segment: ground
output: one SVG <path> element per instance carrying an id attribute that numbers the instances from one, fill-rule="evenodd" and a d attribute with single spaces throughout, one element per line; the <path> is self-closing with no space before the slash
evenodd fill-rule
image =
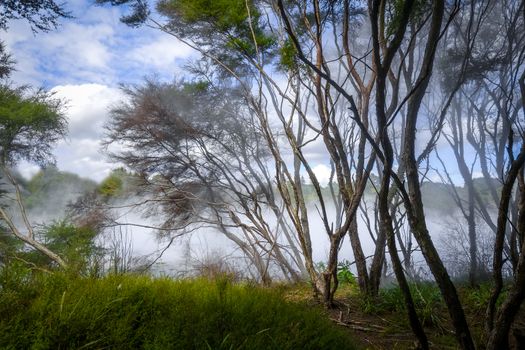
<path id="1" fill-rule="evenodd" d="M 415 348 L 415 339 L 408 323 L 406 313 L 401 306 L 395 307 L 383 299 L 371 302 L 365 302 L 354 286 L 344 286 L 336 293 L 336 306 L 332 309 L 326 310 L 326 314 L 333 322 L 347 330 L 363 349 L 380 349 L 390 350 Z M 456 342 L 446 307 L 439 298 L 423 306 L 429 308 L 420 312 L 420 318 L 424 321 L 426 333 L 429 339 L 431 349 L 459 349 Z M 458 291 L 465 307 L 465 311 L 478 349 L 484 349 L 483 331 L 487 292 L 491 289 L 474 289 L 466 287 L 460 287 Z M 307 285 L 290 289 L 287 293 L 287 299 L 307 302 L 313 305 L 318 304 L 313 298 Z M 523 341 L 525 336 L 525 307 L 522 307 L 511 332 Z M 518 350 L 524 349 L 523 342 L 518 346 L 516 337 L 511 336 L 511 349 Z M 421 298 L 429 298 L 428 290 L 421 293 Z M 436 288 L 435 292 L 439 293 Z"/>

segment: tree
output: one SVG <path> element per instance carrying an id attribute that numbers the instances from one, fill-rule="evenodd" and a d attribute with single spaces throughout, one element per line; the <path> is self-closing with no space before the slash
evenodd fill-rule
<path id="1" fill-rule="evenodd" d="M 18 184 L 10 169 L 13 164 L 22 159 L 42 164 L 51 158 L 51 146 L 64 135 L 66 128 L 66 121 L 62 111 L 63 104 L 49 93 L 43 90 L 32 92 L 26 87 L 14 87 L 7 83 L 3 83 L 0 87 L 0 169 L 2 173 L 2 178 L 6 178 L 13 188 L 14 196 L 13 200 L 18 209 L 26 230 L 26 234 L 21 232 L 5 208 L 0 207 L 0 216 L 7 225 L 12 234 L 18 239 L 38 250 L 63 267 L 67 266 L 66 262 L 59 256 L 36 239 L 35 234 L 27 216 Z M 9 21 L 15 19 L 23 19 L 29 22 L 33 32 L 48 31 L 57 27 L 59 18 L 70 17 L 63 7 L 52 0 L 9 0 L 1 2 L 0 29 L 7 30 L 9 26 Z M 13 69 L 14 62 L 5 50 L 4 44 L 0 42 L 0 78 L 6 80 Z"/>
<path id="2" fill-rule="evenodd" d="M 355 227 L 355 215 L 371 169 L 375 159 L 373 155 L 367 158 L 364 151 L 365 145 L 361 145 L 360 161 L 350 162 L 349 158 L 351 146 L 343 138 L 355 136 L 357 129 L 345 122 L 349 113 L 344 106 L 337 106 L 338 96 L 315 75 L 303 74 L 305 67 L 297 58 L 297 51 L 291 39 L 287 35 L 283 23 L 276 23 L 264 16 L 265 8 L 262 4 L 242 1 L 198 2 L 181 1 L 177 2 L 160 2 L 157 7 L 170 21 L 165 25 L 158 24 L 161 29 L 177 37 L 195 48 L 199 48 L 208 64 L 212 65 L 217 77 L 234 81 L 242 87 L 242 92 L 256 116 L 276 170 L 274 176 L 289 222 L 294 228 L 305 262 L 305 267 L 313 283 L 314 291 L 322 296 L 324 302 L 331 305 L 337 285 L 337 266 L 339 246 L 351 227 Z M 326 207 L 329 198 L 324 195 L 304 149 L 319 138 L 330 153 L 335 170 L 338 192 L 343 204 L 342 216 L 334 219 L 329 216 Z M 320 272 L 315 269 L 312 252 L 309 216 L 318 214 L 321 218 L 325 234 L 330 244 L 330 250 L 325 270 Z M 305 201 L 301 179 L 303 173 L 312 184 L 317 198 L 318 209 L 310 208 Z M 325 20 L 336 14 L 339 7 L 314 9 L 319 17 L 317 25 L 325 25 Z M 366 272 L 366 262 L 359 246 L 355 231 L 352 237 L 360 270 Z M 286 87 L 280 87 L 268 72 L 275 64 L 286 78 Z M 309 40 L 308 32 L 312 32 L 313 28 L 310 24 L 300 21 L 301 39 Z M 357 164 L 361 170 L 359 178 L 353 180 L 350 169 Z M 360 285 L 366 290 L 366 276 L 360 273 Z M 293 11 L 298 14 L 302 13 L 301 3 Z M 279 10 L 274 7 L 272 16 L 279 16 Z M 322 36 L 317 36 L 311 43 L 322 41 Z M 293 154 L 293 161 L 288 163 L 287 155 Z M 278 42 L 283 43 L 282 50 L 275 46 Z M 251 84 L 258 87 L 255 91 L 251 89 Z M 314 113 L 315 119 L 310 118 L 309 113 Z M 327 105 L 320 103 L 324 100 L 329 101 Z"/>
<path id="3" fill-rule="evenodd" d="M 123 163 L 141 177 L 139 188 L 147 204 L 153 203 L 162 207 L 165 219 L 163 230 L 192 230 L 198 225 L 210 226 L 219 230 L 237 245 L 256 269 L 260 279 L 265 283 L 271 282 L 270 271 L 277 267 L 284 277 L 296 281 L 301 280 L 302 258 L 297 252 L 296 243 L 289 234 L 289 228 L 282 218 L 282 210 L 274 193 L 273 183 L 269 180 L 267 162 L 268 150 L 261 141 L 262 136 L 253 122 L 253 116 L 242 98 L 234 88 L 212 86 L 205 82 L 190 83 L 181 81 L 170 84 L 162 84 L 148 81 L 144 85 L 126 89 L 131 103 L 124 103 L 112 111 L 112 118 L 108 125 L 108 143 L 124 145 L 124 151 L 112 154 L 114 158 Z"/>
<path id="4" fill-rule="evenodd" d="M 6 208 L 0 208 L 0 216 L 7 225 L 12 234 L 20 240 L 38 250 L 63 267 L 67 266 L 66 262 L 59 256 L 37 240 L 31 224 L 27 216 L 19 186 L 9 167 L 20 160 L 34 161 L 42 164 L 50 158 L 52 144 L 60 139 L 65 134 L 66 122 L 62 110 L 62 102 L 53 98 L 49 93 L 41 91 L 31 94 L 24 88 L 13 89 L 7 86 L 0 86 L 0 168 L 2 172 L 2 176 L 12 187 L 15 196 L 10 198 L 17 207 L 27 233 L 23 233 L 17 226 Z"/>
<path id="5" fill-rule="evenodd" d="M 67 18 L 71 16 L 64 7 L 53 0 L 7 0 L 0 3 L 1 12 L 0 19 L 0 29 L 7 30 L 9 26 L 9 21 L 15 19 L 23 19 L 30 23 L 32 29 L 35 33 L 39 31 L 47 32 L 57 27 L 61 18 Z"/>
<path id="6" fill-rule="evenodd" d="M 493 263 L 495 287 L 487 318 L 492 339 L 503 339 L 509 332 L 502 315 L 511 317 L 521 299 L 520 281 L 523 236 L 521 191 L 525 182 L 520 175 L 521 163 L 522 123 L 516 86 L 523 71 L 524 48 L 522 24 L 523 2 L 509 1 L 371 1 L 367 3 L 344 1 L 211 1 L 165 0 L 157 3 L 157 11 L 166 18 L 164 23 L 150 18 L 150 23 L 199 51 L 203 61 L 213 72 L 211 81 L 227 81 L 237 86 L 256 117 L 256 124 L 266 144 L 275 170 L 272 175 L 284 206 L 287 220 L 294 229 L 314 291 L 321 296 L 326 305 L 331 305 L 337 284 L 336 268 L 341 241 L 349 234 L 356 261 L 359 283 L 364 293 L 377 294 L 387 250 L 404 298 L 412 328 L 422 348 L 429 346 L 416 313 L 401 261 L 397 255 L 396 216 L 406 216 L 409 228 L 445 300 L 460 347 L 473 350 L 474 345 L 456 288 L 431 238 L 422 198 L 421 186 L 430 169 L 429 160 L 440 139 L 451 125 L 458 132 L 446 135 L 455 154 L 468 190 L 464 215 L 470 226 L 469 235 L 472 279 L 475 283 L 477 235 L 474 218 L 477 213 L 496 234 Z M 368 181 L 378 186 L 375 252 L 369 270 L 361 250 L 355 215 Z M 494 203 L 499 203 L 498 223 L 494 223 L 473 185 L 472 171 L 464 158 L 468 147 L 474 148 Z M 313 169 L 307 146 L 317 141 L 332 166 L 331 197 L 323 193 Z M 317 271 L 312 260 L 312 227 L 310 219 L 318 215 L 330 246 L 325 270 Z M 493 325 L 496 301 L 501 291 L 503 279 L 504 252 L 511 258 L 516 281 L 513 285 L 515 293 L 498 313 L 498 327 Z M 442 77 L 433 75 L 439 56 L 446 56 L 452 62 Z M 122 1 L 142 10 L 133 17 L 139 22 L 147 18 L 145 2 Z M 303 178 L 310 182 L 316 196 L 314 209 L 305 200 L 306 188 Z M 468 100 L 470 129 L 464 127 L 462 110 L 456 104 Z M 491 172 L 499 175 L 505 184 L 502 195 L 492 186 Z M 490 13 L 499 10 L 506 20 L 502 28 Z M 337 215 L 328 216 L 327 205 L 332 200 L 337 210 Z M 372 171 L 377 171 L 378 183 L 369 180 Z M 439 90 L 432 87 L 440 78 L 442 83 Z M 444 173 L 449 170 L 443 161 Z"/>

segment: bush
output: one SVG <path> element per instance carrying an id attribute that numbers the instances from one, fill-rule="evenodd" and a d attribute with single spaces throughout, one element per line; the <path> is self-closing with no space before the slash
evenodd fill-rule
<path id="1" fill-rule="evenodd" d="M 228 279 L 208 280 L 175 280 L 126 275 L 105 277 L 100 279 L 74 278 L 64 274 L 37 275 L 24 283 L 24 288 L 13 288 L 12 277 L 9 284 L 0 281 L 0 348 L 49 349 L 92 348 L 130 349 L 350 349 L 354 348 L 347 334 L 332 324 L 315 309 L 284 301 L 279 291 L 244 285 L 233 285 Z"/>
<path id="2" fill-rule="evenodd" d="M 102 248 L 96 245 L 95 240 L 97 232 L 89 227 L 78 227 L 64 220 L 62 221 L 55 221 L 48 225 L 43 227 L 37 232 L 40 241 L 44 243 L 46 247 L 66 261 L 69 267 L 69 272 L 73 274 L 85 274 L 96 273 L 97 268 L 96 263 L 102 254 Z M 47 256 L 36 250 L 20 251 L 16 255 L 32 266 L 48 270 L 52 270 L 57 264 Z"/>

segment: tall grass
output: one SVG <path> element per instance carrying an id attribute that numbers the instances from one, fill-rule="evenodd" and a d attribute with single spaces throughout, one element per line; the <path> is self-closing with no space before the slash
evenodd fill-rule
<path id="1" fill-rule="evenodd" d="M 315 309 L 284 301 L 279 291 L 246 285 L 233 285 L 227 279 L 209 280 L 188 280 L 154 279 L 143 276 L 120 275 L 96 279 L 78 278 L 60 274 L 53 274 L 12 280 L 12 276 L 1 275 L 0 294 L 0 348 L 5 349 L 344 349 L 353 349 L 352 341 L 344 331 L 335 327 Z"/>
<path id="2" fill-rule="evenodd" d="M 421 283 L 411 283 L 410 288 L 416 311 L 423 325 L 441 328 L 444 321 L 441 318 L 440 310 L 443 306 L 443 301 L 439 289 L 434 283 L 427 282 Z M 362 302 L 363 310 L 368 313 L 376 314 L 384 312 L 395 312 L 405 316 L 406 310 L 403 294 L 398 286 L 391 286 L 393 287 L 384 288 L 380 290 L 378 298 L 374 299 L 364 298 Z"/>

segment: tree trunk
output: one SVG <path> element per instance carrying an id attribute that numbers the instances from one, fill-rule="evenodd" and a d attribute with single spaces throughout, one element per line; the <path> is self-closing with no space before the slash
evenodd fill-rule
<path id="1" fill-rule="evenodd" d="M 366 263 L 366 259 L 363 252 L 359 238 L 358 233 L 358 229 L 357 220 L 358 219 L 354 218 L 351 223 L 348 234 L 354 255 L 355 262 L 357 271 L 357 277 L 358 283 L 361 293 L 365 294 L 365 295 L 369 293 L 369 278 Z"/>
<path id="2" fill-rule="evenodd" d="M 383 177 L 379 194 L 379 201 L 380 231 L 383 231 L 382 235 L 386 237 L 389 251 L 391 257 L 393 269 L 402 292 L 410 324 L 415 336 L 418 340 L 420 349 L 429 349 L 428 340 L 418 317 L 407 281 L 397 251 L 395 240 L 395 234 L 389 208 L 390 177 L 389 175 L 392 169 L 393 152 L 389 140 L 385 137 L 383 140 L 383 147 L 385 151 L 385 156 Z"/>
<path id="3" fill-rule="evenodd" d="M 391 219 L 386 218 L 383 222 L 382 220 L 384 228 L 390 231 L 387 235 L 387 243 L 392 262 L 392 265 L 397 281 L 402 292 L 411 328 L 419 343 L 418 349 L 429 349 L 429 346 L 427 337 L 420 321 L 417 315 L 410 289 L 403 270 L 401 262 L 397 253 L 397 250 L 395 242 L 395 237 L 391 223 Z M 387 226 L 389 220 L 391 226 Z"/>
<path id="4" fill-rule="evenodd" d="M 496 317 L 496 321 L 492 330 L 489 335 L 489 338 L 486 349 L 491 350 L 508 349 L 509 347 L 508 341 L 510 328 L 516 316 L 525 297 L 525 254 L 523 254 L 525 250 L 525 243 L 521 248 L 522 253 L 519 259 L 513 286 L 508 296 L 498 311 Z"/>
<path id="5" fill-rule="evenodd" d="M 493 269 L 493 275 L 494 285 L 493 289 L 486 312 L 486 331 L 492 339 L 497 336 L 493 333 L 497 331 L 498 338 L 501 338 L 501 334 L 506 328 L 506 324 L 500 325 L 494 322 L 494 317 L 497 300 L 503 287 L 503 278 L 502 274 L 503 262 L 503 251 L 505 236 L 507 225 L 507 218 L 512 192 L 516 179 L 525 163 L 525 143 L 524 143 L 518 156 L 512 164 L 507 174 L 507 178 L 503 185 L 498 213 L 497 226 L 497 232 L 494 246 Z M 515 282 L 515 289 L 521 287 L 516 285 L 519 280 L 516 273 Z M 519 260 L 523 265 L 523 245 L 522 252 Z M 498 318 L 497 322 L 507 322 Z M 521 274 L 525 273 L 522 268 Z M 521 263 L 518 263 L 518 270 Z M 499 328 L 499 330 L 495 331 L 495 328 Z M 513 312 L 508 311 L 509 315 Z M 516 297 L 520 296 L 519 292 Z"/>

